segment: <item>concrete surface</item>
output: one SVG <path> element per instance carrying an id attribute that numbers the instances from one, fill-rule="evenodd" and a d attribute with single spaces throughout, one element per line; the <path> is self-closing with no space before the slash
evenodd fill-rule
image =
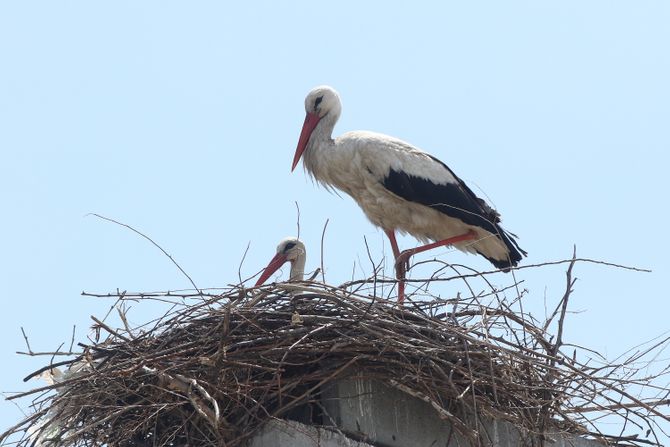
<path id="1" fill-rule="evenodd" d="M 451 424 L 441 419 L 437 412 L 430 404 L 379 382 L 363 379 L 351 378 L 337 381 L 333 387 L 324 392 L 323 404 L 332 419 L 342 431 L 356 434 L 356 438 L 384 447 L 409 446 L 444 446 L 448 447 L 469 446 L 469 441 L 456 433 Z M 480 421 L 480 431 L 487 445 L 493 447 L 506 447 L 532 445 L 533 440 L 526 436 L 511 424 L 503 421 L 491 420 Z M 603 447 L 602 443 L 577 437 L 565 438 L 561 435 L 548 433 L 547 438 L 557 441 L 553 443 L 547 442 L 545 446 L 558 447 Z"/>
<path id="2" fill-rule="evenodd" d="M 333 447 L 374 447 L 369 444 L 352 440 L 345 436 L 331 430 L 307 425 L 295 421 L 273 420 L 266 424 L 257 435 L 253 437 L 249 444 L 249 447 Z"/>
<path id="3" fill-rule="evenodd" d="M 294 422 L 271 421 L 252 441 L 251 447 L 289 446 L 304 447 L 361 447 L 365 446 L 384 447 L 463 447 L 471 445 L 469 441 L 456 433 L 451 424 L 440 418 L 437 411 L 428 403 L 376 381 L 366 379 L 350 378 L 336 381 L 334 386 L 323 392 L 322 404 L 328 414 L 323 416 L 324 425 L 336 424 L 338 432 Z M 508 447 L 537 446 L 541 444 L 518 430 L 513 425 L 503 421 L 486 420 L 479 425 L 485 447 Z M 548 438 L 556 442 L 545 442 L 545 447 L 604 447 L 599 442 L 582 438 L 548 433 Z"/>

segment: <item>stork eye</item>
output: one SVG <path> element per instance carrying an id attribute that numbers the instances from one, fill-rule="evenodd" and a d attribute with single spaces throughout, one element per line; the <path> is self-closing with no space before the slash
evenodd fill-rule
<path id="1" fill-rule="evenodd" d="M 319 106 L 323 99 L 323 95 L 316 98 L 314 105 L 315 107 L 315 109 Z"/>
<path id="2" fill-rule="evenodd" d="M 286 244 L 283 251 L 285 252 L 295 247 L 296 245 L 296 243 L 294 242 L 290 242 Z"/>

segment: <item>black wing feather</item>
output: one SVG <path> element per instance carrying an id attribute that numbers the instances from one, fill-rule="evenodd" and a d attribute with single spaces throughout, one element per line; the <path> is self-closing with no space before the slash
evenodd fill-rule
<path id="1" fill-rule="evenodd" d="M 515 240 L 498 225 L 500 218 L 499 213 L 488 205 L 484 200 L 480 198 L 440 160 L 430 156 L 436 162 L 441 164 L 456 179 L 456 183 L 437 184 L 427 179 L 391 169 L 382 182 L 385 188 L 391 192 L 406 200 L 427 206 L 447 215 L 460 220 L 469 225 L 479 227 L 499 237 L 507 246 L 510 259 L 502 261 L 485 257 L 498 268 L 507 268 L 517 264 L 526 253 L 519 248 Z"/>

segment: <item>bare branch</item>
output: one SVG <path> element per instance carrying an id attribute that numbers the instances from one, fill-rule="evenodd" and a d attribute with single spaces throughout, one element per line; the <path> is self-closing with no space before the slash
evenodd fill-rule
<path id="1" fill-rule="evenodd" d="M 374 275 L 341 288 L 313 281 L 279 283 L 247 289 L 239 285 L 218 289 L 147 292 L 83 293 L 87 296 L 111 298 L 121 319 L 121 329 L 92 316 L 99 336 L 88 344 L 78 343 L 84 351 L 65 361 L 53 363 L 53 357 L 70 353 L 32 351 L 24 331 L 29 356 L 46 355 L 47 366 L 28 376 L 26 380 L 56 366 L 68 366 L 60 382 L 7 397 L 12 400 L 33 395 L 36 413 L 0 436 L 1 445 L 14 433 L 55 433 L 60 446 L 73 447 L 96 445 L 134 445 L 140 443 L 160 447 L 177 445 L 241 447 L 264 422 L 307 404 L 320 409 L 323 390 L 352 375 L 388 385 L 430 405 L 461 436 L 478 446 L 484 433 L 482 421 L 492 418 L 508 421 L 530 437 L 552 437 L 551 433 L 588 434 L 611 445 L 632 446 L 660 445 L 665 421 L 670 421 L 670 393 L 667 389 L 670 370 L 661 354 L 670 350 L 670 337 L 665 336 L 630 351 L 614 363 L 588 348 L 565 343 L 569 299 L 575 284 L 573 268 L 580 260 L 574 251 L 567 268 L 565 292 L 547 321 L 541 322 L 524 312 L 521 302 L 528 294 L 520 288 L 523 278 L 501 281 L 463 266 L 434 261 L 439 268 L 416 291 L 411 306 L 401 307 L 380 295 L 381 267 L 367 250 Z M 167 303 L 165 314 L 139 326 L 130 325 L 125 303 L 130 300 L 135 308 L 147 301 Z M 34 440 L 24 435 L 16 447 L 29 447 Z M 326 221 L 321 240 L 321 264 L 323 269 Z M 441 288 L 449 278 L 458 281 Z M 602 433 L 615 426 L 614 434 Z"/>
<path id="2" fill-rule="evenodd" d="M 149 237 L 136 229 L 129 225 L 101 215 L 94 213 L 88 213 L 100 219 L 101 219 L 118 225 L 129 229 L 147 240 L 161 251 L 180 271 L 189 281 L 196 290 L 200 290 L 192 279 L 179 264 L 175 261 L 173 257 L 169 254 L 159 245 Z"/>

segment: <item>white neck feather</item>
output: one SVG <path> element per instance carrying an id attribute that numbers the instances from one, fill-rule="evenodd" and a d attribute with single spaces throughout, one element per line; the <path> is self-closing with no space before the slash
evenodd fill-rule
<path id="1" fill-rule="evenodd" d="M 336 123 L 339 118 L 339 113 L 331 113 L 325 115 L 319 122 L 313 131 L 303 156 L 303 163 L 308 172 L 319 181 L 323 181 L 323 170 L 322 166 L 328 164 L 334 145 L 334 141 L 332 137 L 333 130 Z"/>
<path id="2" fill-rule="evenodd" d="M 290 276 L 289 281 L 302 281 L 304 278 L 304 271 L 306 260 L 306 255 L 302 252 L 291 264 Z"/>

